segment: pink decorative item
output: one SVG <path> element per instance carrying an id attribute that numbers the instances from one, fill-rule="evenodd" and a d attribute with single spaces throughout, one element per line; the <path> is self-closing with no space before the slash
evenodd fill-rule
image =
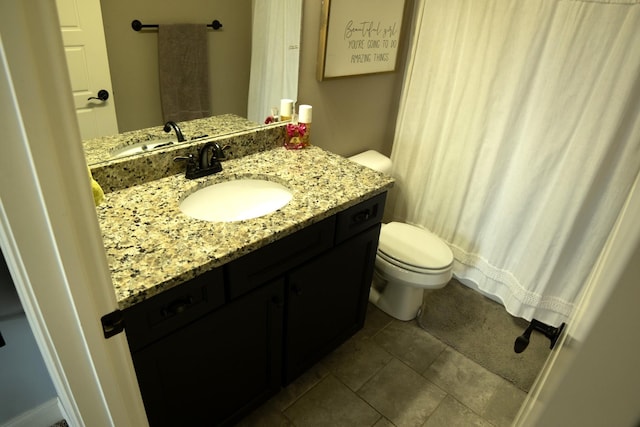
<path id="1" fill-rule="evenodd" d="M 291 150 L 302 149 L 309 145 L 308 138 L 304 138 L 307 133 L 307 125 L 303 123 L 290 123 L 286 125 L 286 133 L 285 138 L 284 147 Z"/>

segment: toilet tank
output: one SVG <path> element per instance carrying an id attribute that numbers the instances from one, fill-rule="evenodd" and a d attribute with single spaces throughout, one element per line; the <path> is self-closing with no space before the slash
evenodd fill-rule
<path id="1" fill-rule="evenodd" d="M 354 162 L 370 168 L 377 171 L 390 175 L 391 174 L 392 164 L 391 160 L 389 158 L 374 150 L 369 150 L 350 157 L 348 159 Z"/>

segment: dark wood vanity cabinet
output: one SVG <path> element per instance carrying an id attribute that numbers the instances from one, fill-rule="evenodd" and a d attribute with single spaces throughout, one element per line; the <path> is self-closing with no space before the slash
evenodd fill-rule
<path id="1" fill-rule="evenodd" d="M 361 328 L 364 322 L 380 227 L 381 226 L 377 224 L 318 257 L 293 270 L 287 277 L 287 296 L 285 332 L 285 351 L 284 384 L 289 383 Z"/>
<path id="2" fill-rule="evenodd" d="M 381 194 L 236 260 L 125 310 L 125 328 L 150 426 L 196 425 L 201 426 L 230 425 L 295 378 L 361 328 L 364 322 L 370 283 L 372 277 L 385 194 Z"/>
<path id="3" fill-rule="evenodd" d="M 283 283 L 279 280 L 268 284 L 236 301 L 200 318 L 175 332 L 132 354 L 134 364 L 150 425 L 155 426 L 200 426 L 219 425 L 236 418 L 246 410 L 263 401 L 279 389 L 281 382 L 282 323 L 284 302 Z"/>

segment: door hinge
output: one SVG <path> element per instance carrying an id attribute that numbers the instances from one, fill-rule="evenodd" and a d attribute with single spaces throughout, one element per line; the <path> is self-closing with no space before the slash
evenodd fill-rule
<path id="1" fill-rule="evenodd" d="M 125 326 L 124 323 L 124 317 L 122 311 L 116 308 L 116 310 L 103 316 L 101 319 L 102 326 L 105 338 L 109 338 L 123 331 Z"/>

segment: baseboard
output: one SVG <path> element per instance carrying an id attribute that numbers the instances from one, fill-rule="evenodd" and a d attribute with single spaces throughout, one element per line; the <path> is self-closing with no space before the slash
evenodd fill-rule
<path id="1" fill-rule="evenodd" d="M 30 410 L 25 412 L 3 424 L 0 427 L 48 427 L 65 418 L 58 398 L 56 397 Z"/>

